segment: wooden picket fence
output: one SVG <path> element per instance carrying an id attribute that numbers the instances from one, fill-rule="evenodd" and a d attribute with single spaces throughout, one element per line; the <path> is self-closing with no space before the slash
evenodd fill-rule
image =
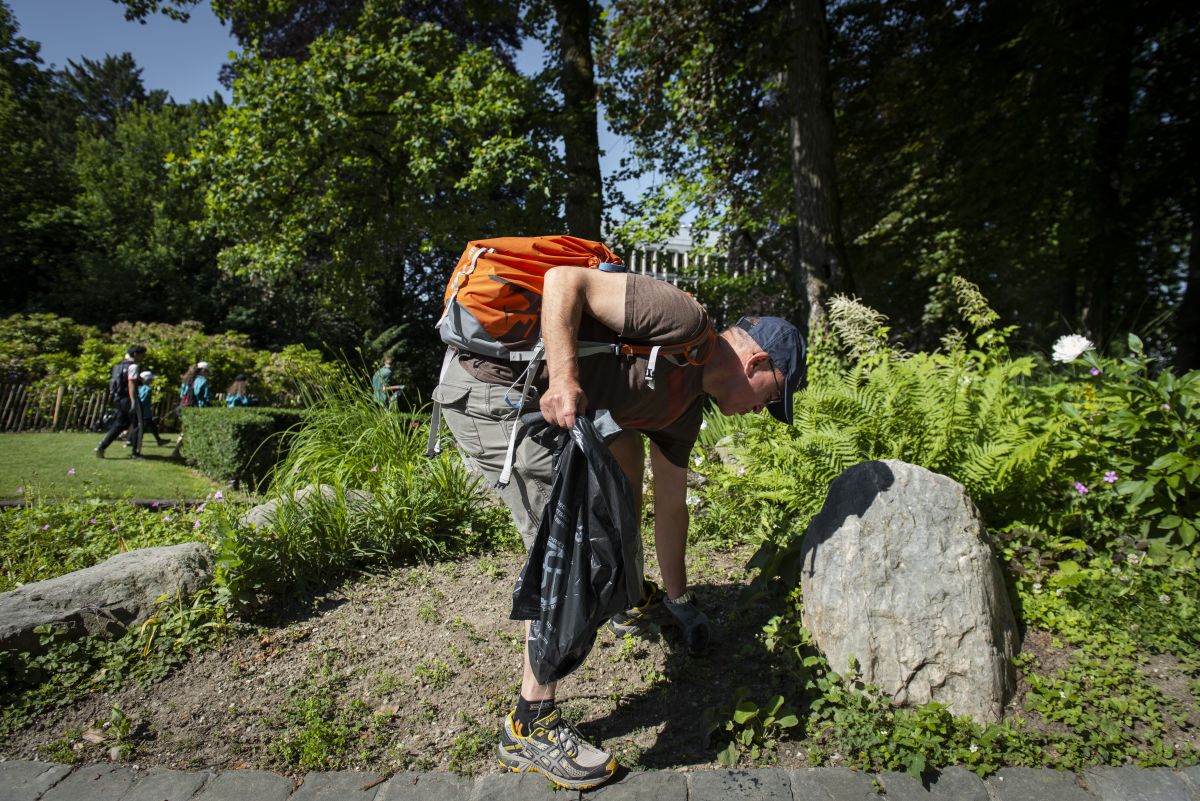
<path id="1" fill-rule="evenodd" d="M 55 387 L 44 387 L 21 383 L 0 383 L 0 431 L 10 432 L 31 431 L 87 431 L 92 429 L 112 406 L 108 399 L 106 389 L 83 389 L 63 386 Z M 154 402 L 154 415 L 157 420 L 165 422 L 178 401 L 171 392 L 160 393 Z"/>

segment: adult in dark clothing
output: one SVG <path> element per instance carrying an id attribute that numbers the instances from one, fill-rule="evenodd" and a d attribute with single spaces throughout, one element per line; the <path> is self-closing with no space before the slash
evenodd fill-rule
<path id="1" fill-rule="evenodd" d="M 115 365 L 110 373 L 110 393 L 115 414 L 109 430 L 95 450 L 97 457 L 104 458 L 106 449 L 127 427 L 134 426 L 130 436 L 133 451 L 130 458 L 141 458 L 142 416 L 138 393 L 140 367 L 138 363 L 146 353 L 146 347 L 139 345 L 132 345 L 122 360 Z"/>

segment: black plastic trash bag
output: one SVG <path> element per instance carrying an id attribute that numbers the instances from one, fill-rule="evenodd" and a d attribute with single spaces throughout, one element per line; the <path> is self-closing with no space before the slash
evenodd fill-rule
<path id="1" fill-rule="evenodd" d="M 636 605 L 642 590 L 640 531 L 627 478 L 588 418 L 578 417 L 558 457 L 550 497 L 535 541 L 519 577 L 513 595 L 512 619 L 531 621 L 528 646 L 531 665 L 538 683 L 556 682 L 576 669 L 591 651 L 598 628 L 614 614 Z"/>

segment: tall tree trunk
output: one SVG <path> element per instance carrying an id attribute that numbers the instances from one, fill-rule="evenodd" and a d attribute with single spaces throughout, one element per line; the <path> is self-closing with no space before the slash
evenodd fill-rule
<path id="1" fill-rule="evenodd" d="M 1190 370 L 1200 369 L 1200 326 L 1196 322 L 1200 317 L 1200 208 L 1193 208 L 1191 215 L 1191 232 L 1189 246 L 1187 284 L 1181 304 L 1176 313 L 1176 349 L 1174 365 L 1180 373 Z"/>
<path id="2" fill-rule="evenodd" d="M 788 0 L 789 28 L 787 39 L 791 45 L 787 73 L 792 177 L 796 218 L 796 249 L 792 272 L 793 287 L 806 300 L 809 329 L 825 327 L 827 301 L 832 294 L 849 288 L 849 272 L 842 245 L 835 165 L 835 139 L 831 83 L 829 75 L 829 31 L 824 0 Z"/>
<path id="3" fill-rule="evenodd" d="M 592 0 L 552 0 L 558 26 L 561 66 L 561 87 L 564 101 L 562 127 L 568 183 L 566 195 L 566 215 L 568 230 L 572 235 L 595 240 L 601 239 L 602 191 L 597 122 L 597 102 L 590 34 L 594 12 Z"/>
<path id="4" fill-rule="evenodd" d="M 1132 54 L 1134 35 L 1132 13 L 1125 4 L 1115 4 L 1105 24 L 1105 52 L 1108 69 L 1102 84 L 1097 105 L 1097 124 L 1091 180 L 1091 201 L 1089 237 L 1083 252 L 1082 273 L 1084 277 L 1082 310 L 1084 326 L 1094 341 L 1101 344 L 1111 337 L 1113 297 L 1117 273 L 1127 274 L 1131 268 L 1121 192 L 1121 162 L 1128 138 L 1130 119 Z"/>

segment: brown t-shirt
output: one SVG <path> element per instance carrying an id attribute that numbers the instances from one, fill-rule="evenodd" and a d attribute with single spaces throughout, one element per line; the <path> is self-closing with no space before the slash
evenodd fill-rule
<path id="1" fill-rule="evenodd" d="M 679 362 L 681 358 L 660 356 L 655 365 L 655 386 L 652 390 L 644 381 L 648 357 L 601 354 L 579 357 L 580 383 L 588 399 L 588 409 L 607 409 L 621 427 L 642 432 L 658 446 L 673 465 L 686 466 L 701 423 L 703 406 L 702 367 Z M 710 324 L 707 313 L 693 297 L 672 285 L 646 276 L 629 274 L 626 281 L 625 323 L 620 335 L 586 315 L 580 320 L 580 342 L 624 342 L 649 345 L 668 345 L 691 341 L 708 330 Z M 525 365 L 463 352 L 458 355 L 464 369 L 479 380 L 504 385 L 514 384 Z M 539 394 L 545 390 L 548 382 L 544 365 L 533 382 Z M 712 354 L 706 351 L 700 356 L 704 361 Z"/>

